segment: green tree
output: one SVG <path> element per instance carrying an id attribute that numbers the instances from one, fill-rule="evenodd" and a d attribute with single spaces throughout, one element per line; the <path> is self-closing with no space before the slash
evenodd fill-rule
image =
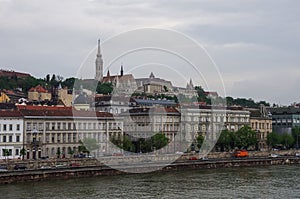
<path id="1" fill-rule="evenodd" d="M 58 159 L 59 158 L 60 158 L 61 153 L 60 148 L 58 148 L 56 154 Z"/>
<path id="2" fill-rule="evenodd" d="M 113 90 L 113 85 L 110 83 L 99 83 L 96 90 L 98 92 L 96 93 L 103 94 L 111 94 Z"/>
<path id="3" fill-rule="evenodd" d="M 7 149 L 2 149 L 3 151 L 3 155 L 5 158 L 6 160 L 7 158 L 10 154 L 9 150 Z"/>
<path id="4" fill-rule="evenodd" d="M 257 143 L 258 143 L 257 136 L 256 132 L 253 130 L 248 126 L 244 126 L 236 132 L 237 138 L 236 147 L 243 149 L 241 148 L 248 149 L 250 147 L 256 147 Z"/>
<path id="5" fill-rule="evenodd" d="M 26 150 L 27 149 L 23 148 L 20 150 L 20 154 L 22 155 L 22 160 L 24 160 L 24 156 L 26 155 Z"/>
<path id="6" fill-rule="evenodd" d="M 152 146 L 156 148 L 156 149 L 160 149 L 164 147 L 169 143 L 169 139 L 166 137 L 164 133 L 156 133 L 155 135 L 151 137 L 151 140 Z"/>
<path id="7" fill-rule="evenodd" d="M 200 149 L 202 147 L 205 137 L 201 134 L 199 135 L 198 135 L 196 139 L 197 141 L 197 147 Z"/>
<path id="8" fill-rule="evenodd" d="M 69 78 L 68 78 L 63 81 L 62 84 L 63 87 L 68 87 L 66 88 L 72 89 L 74 86 L 76 80 L 77 82 L 77 79 L 73 77 Z"/>
<path id="9" fill-rule="evenodd" d="M 99 147 L 99 146 L 96 139 L 92 138 L 84 138 L 82 142 L 82 144 L 86 149 L 86 150 L 82 152 L 87 152 L 89 154 L 93 151 L 98 149 Z"/>
<path id="10" fill-rule="evenodd" d="M 272 148 L 277 146 L 281 142 L 279 134 L 275 133 L 276 132 L 272 132 L 268 134 L 267 137 L 267 143 L 269 147 L 273 147 Z"/>
<path id="11" fill-rule="evenodd" d="M 285 149 L 288 149 L 292 147 L 294 143 L 294 139 L 293 136 L 287 133 L 284 133 L 279 135 L 280 139 L 280 143 L 284 146 Z"/>
<path id="12" fill-rule="evenodd" d="M 207 98 L 207 97 L 204 90 L 201 86 L 196 86 L 195 89 L 197 92 L 198 96 L 197 100 L 200 102 L 206 102 L 207 104 L 211 104 L 211 102 L 209 98 Z"/>
<path id="13" fill-rule="evenodd" d="M 229 150 L 231 147 L 232 142 L 234 142 L 235 137 L 233 136 L 233 132 L 232 132 L 227 129 L 223 129 L 221 133 L 217 142 L 216 146 L 222 151 Z"/>

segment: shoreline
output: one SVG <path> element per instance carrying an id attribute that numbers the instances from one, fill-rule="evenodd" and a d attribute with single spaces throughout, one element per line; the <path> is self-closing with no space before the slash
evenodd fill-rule
<path id="1" fill-rule="evenodd" d="M 182 160 L 176 161 L 170 164 L 162 163 L 148 163 L 130 164 L 125 166 L 123 165 L 119 165 L 119 169 L 124 169 L 125 168 L 127 172 L 122 171 L 118 169 L 118 165 L 115 165 L 114 168 L 101 164 L 93 166 L 71 167 L 62 168 L 36 169 L 28 170 L 12 171 L 0 172 L 0 184 L 23 183 L 25 182 L 42 181 L 53 179 L 59 180 L 60 179 L 66 179 L 88 177 L 105 176 L 109 175 L 132 174 L 144 173 L 151 169 L 155 170 L 150 172 L 168 172 L 186 170 L 211 169 L 226 168 L 251 167 L 261 166 L 284 165 L 293 165 L 300 164 L 300 158 L 292 156 L 284 156 L 275 158 L 267 157 L 234 158 L 215 159 L 207 160 Z M 160 168 L 156 171 L 155 168 Z"/>

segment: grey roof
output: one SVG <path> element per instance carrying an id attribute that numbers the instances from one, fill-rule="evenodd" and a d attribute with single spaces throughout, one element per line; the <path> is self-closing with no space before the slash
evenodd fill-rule
<path id="1" fill-rule="evenodd" d="M 280 107 L 276 108 L 269 108 L 268 111 L 270 111 L 272 115 L 276 115 L 291 114 L 300 114 L 300 108 L 294 107 Z"/>
<path id="2" fill-rule="evenodd" d="M 81 94 L 77 97 L 76 98 L 74 101 L 74 104 L 88 104 L 88 100 L 86 95 L 85 94 Z"/>
<path id="3" fill-rule="evenodd" d="M 175 106 L 178 104 L 173 100 L 154 100 L 138 99 L 134 99 L 138 106 L 139 105 L 149 106 L 158 105 L 171 106 Z"/>

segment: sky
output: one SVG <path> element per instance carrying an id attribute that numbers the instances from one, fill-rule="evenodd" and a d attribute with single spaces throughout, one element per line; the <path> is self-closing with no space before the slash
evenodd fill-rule
<path id="1" fill-rule="evenodd" d="M 299 55 L 300 49 L 300 1 L 296 0 L 188 0 L 181 1 L 167 0 L 153 0 L 149 1 L 133 0 L 79 0 L 75 1 L 71 0 L 0 0 L 0 68 L 8 70 L 27 72 L 37 77 L 44 77 L 48 74 L 59 74 L 66 78 L 72 76 L 78 76 L 78 70 L 91 51 L 96 49 L 97 39 L 101 38 L 104 42 L 121 33 L 143 28 L 152 28 L 172 30 L 177 31 L 191 38 L 203 46 L 217 66 L 224 83 L 227 96 L 251 98 L 257 101 L 266 100 L 272 103 L 286 105 L 300 101 L 299 85 L 300 79 Z M 176 86 L 186 86 L 184 85 L 176 85 L 176 77 L 165 73 L 155 75 L 173 81 Z M 120 60 L 124 66 L 125 73 L 134 64 L 128 59 Z M 195 84 L 201 84 L 201 81 L 196 78 L 192 77 Z M 135 78 L 145 74 L 136 71 Z M 103 58 L 105 63 L 105 54 L 103 50 Z M 126 41 L 120 45 L 125 45 Z"/>

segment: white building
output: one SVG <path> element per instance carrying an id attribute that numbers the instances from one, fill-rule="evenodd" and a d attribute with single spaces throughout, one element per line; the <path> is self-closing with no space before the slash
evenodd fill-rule
<path id="1" fill-rule="evenodd" d="M 24 120 L 20 112 L 18 111 L 0 111 L 0 159 L 14 159 L 21 158 L 21 151 L 23 147 L 23 132 Z"/>

